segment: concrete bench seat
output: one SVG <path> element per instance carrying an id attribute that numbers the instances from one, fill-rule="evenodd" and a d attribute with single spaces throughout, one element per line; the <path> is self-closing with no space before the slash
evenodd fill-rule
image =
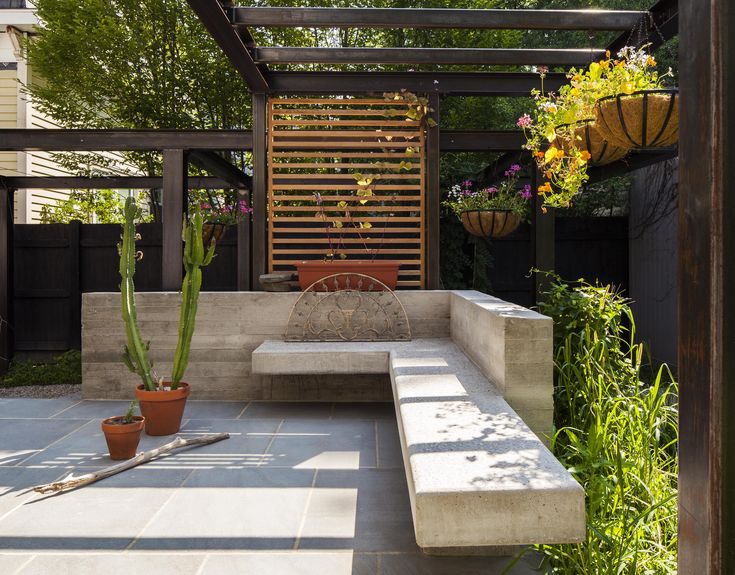
<path id="1" fill-rule="evenodd" d="M 351 343 L 330 343 L 266 341 L 252 353 L 253 372 L 261 374 L 327 374 L 390 373 L 417 542 L 425 551 L 440 553 L 456 549 L 502 547 L 524 544 L 574 542 L 582 540 L 585 534 L 584 491 L 478 368 L 452 340 L 437 338 L 407 342 Z"/>

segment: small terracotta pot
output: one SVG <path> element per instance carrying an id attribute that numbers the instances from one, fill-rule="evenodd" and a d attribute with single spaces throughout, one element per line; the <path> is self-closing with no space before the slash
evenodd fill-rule
<path id="1" fill-rule="evenodd" d="M 171 435 L 179 431 L 187 397 L 190 393 L 189 384 L 180 382 L 176 390 L 150 391 L 145 390 L 142 385 L 138 386 L 134 392 L 139 402 L 141 412 L 145 419 L 145 430 L 148 435 L 155 436 Z M 168 385 L 164 381 L 164 386 Z"/>
<path id="2" fill-rule="evenodd" d="M 101 424 L 101 428 L 104 433 L 111 460 L 126 460 L 134 457 L 140 440 L 140 436 L 144 426 L 145 418 L 140 416 L 133 416 L 131 423 L 124 423 L 124 416 L 118 416 L 104 419 Z"/>
<path id="3" fill-rule="evenodd" d="M 388 261 L 343 260 L 333 261 L 311 260 L 299 262 L 295 264 L 298 271 L 299 284 L 302 291 L 306 290 L 314 284 L 325 278 L 339 274 L 354 274 L 368 276 L 377 280 L 391 290 L 396 288 L 400 263 Z M 336 291 L 336 289 L 347 289 L 346 279 L 334 278 L 328 286 L 318 286 L 313 289 L 317 291 Z M 363 290 L 384 291 L 382 285 L 372 283 L 372 287 L 365 286 Z M 350 288 L 355 289 L 355 282 L 352 280 Z"/>

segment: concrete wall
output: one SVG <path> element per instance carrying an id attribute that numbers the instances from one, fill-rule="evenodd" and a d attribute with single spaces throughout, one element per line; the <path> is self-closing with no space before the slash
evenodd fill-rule
<path id="1" fill-rule="evenodd" d="M 300 293 L 219 292 L 201 294 L 197 322 L 186 379 L 192 386 L 193 399 L 258 400 L 390 401 L 392 397 L 389 376 L 258 376 L 251 374 L 251 354 L 264 340 L 283 339 L 290 312 Z M 121 320 L 119 293 L 90 293 L 83 295 L 82 327 L 83 393 L 84 398 L 128 399 L 139 380 L 123 366 L 120 357 L 125 340 L 124 327 Z M 178 312 L 180 297 L 178 293 L 139 293 L 137 297 L 139 325 L 144 338 L 151 340 L 151 358 L 158 373 L 164 377 L 169 376 L 177 337 Z M 449 337 L 449 292 L 401 291 L 396 294 L 406 309 L 414 338 Z"/>
<path id="2" fill-rule="evenodd" d="M 451 327 L 451 337 L 480 369 L 488 380 L 495 385 L 509 404 L 539 436 L 549 436 L 552 430 L 553 414 L 553 323 L 551 319 L 536 312 L 475 291 L 457 291 L 451 293 L 450 305 Z"/>

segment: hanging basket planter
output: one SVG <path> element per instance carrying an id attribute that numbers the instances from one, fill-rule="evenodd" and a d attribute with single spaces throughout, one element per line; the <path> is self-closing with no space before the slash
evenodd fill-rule
<path id="1" fill-rule="evenodd" d="M 226 229 L 226 225 L 221 223 L 203 223 L 202 233 L 203 243 L 206 249 L 213 240 L 218 245 Z"/>
<path id="2" fill-rule="evenodd" d="M 612 96 L 599 100 L 596 107 L 596 123 L 601 135 L 609 142 L 620 147 L 637 148 L 655 148 L 672 146 L 678 142 L 678 89 L 657 89 L 655 90 L 645 90 L 626 95 Z"/>
<path id="3" fill-rule="evenodd" d="M 485 237 L 500 238 L 508 235 L 517 229 L 521 222 L 521 217 L 509 210 L 470 210 L 461 212 L 460 219 L 465 229 L 471 234 L 478 237 Z"/>
<path id="4" fill-rule="evenodd" d="M 586 151 L 591 155 L 590 163 L 597 165 L 606 165 L 621 159 L 628 153 L 631 145 L 620 146 L 607 140 L 600 131 L 598 124 L 593 118 L 570 125 L 559 126 L 557 136 L 557 145 L 563 150 L 568 153 L 573 146 L 582 151 Z"/>

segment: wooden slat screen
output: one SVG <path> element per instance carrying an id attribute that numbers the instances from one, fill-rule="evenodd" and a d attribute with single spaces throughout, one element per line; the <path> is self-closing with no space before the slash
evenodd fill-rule
<path id="1" fill-rule="evenodd" d="M 268 161 L 269 271 L 293 269 L 293 264 L 301 260 L 322 259 L 336 249 L 350 259 L 400 261 L 399 288 L 424 287 L 425 134 L 419 121 L 406 120 L 407 102 L 375 99 L 306 98 L 271 98 L 268 109 Z M 360 188 L 354 174 L 377 178 L 370 184 L 371 196 L 357 195 Z M 323 209 L 316 202 L 317 193 L 322 203 Z M 334 222 L 342 222 L 342 228 L 334 227 Z M 361 223 L 372 227 L 360 228 Z M 338 207 L 342 201 L 347 207 Z"/>

